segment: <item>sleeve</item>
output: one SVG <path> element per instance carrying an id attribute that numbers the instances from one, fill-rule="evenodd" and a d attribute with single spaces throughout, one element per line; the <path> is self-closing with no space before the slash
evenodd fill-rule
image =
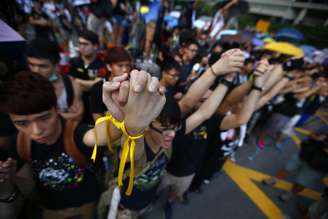
<path id="1" fill-rule="evenodd" d="M 93 128 L 91 125 L 88 125 L 83 123 L 79 123 L 75 130 L 74 135 L 74 139 L 77 147 L 87 158 L 91 158 L 90 157 L 92 153 L 93 148 L 89 147 L 83 143 L 83 138 L 87 131 L 88 131 Z"/>
<path id="2" fill-rule="evenodd" d="M 76 59 L 76 58 L 74 58 L 70 60 L 70 68 L 68 74 L 69 75 L 75 78 L 79 77 L 78 76 L 77 72 Z"/>
<path id="3" fill-rule="evenodd" d="M 10 136 L 16 133 L 17 131 L 10 119 L 8 114 L 0 112 L 0 137 L 5 137 Z"/>
<path id="4" fill-rule="evenodd" d="M 90 113 L 97 113 L 102 114 L 107 111 L 106 107 L 102 101 L 102 86 L 103 82 L 101 81 L 97 83 L 91 88 L 90 95 Z"/>

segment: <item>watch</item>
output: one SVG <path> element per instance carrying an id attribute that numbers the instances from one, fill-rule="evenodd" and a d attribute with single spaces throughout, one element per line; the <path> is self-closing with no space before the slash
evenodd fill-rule
<path id="1" fill-rule="evenodd" d="M 259 87 L 254 84 L 253 84 L 251 88 L 252 90 L 256 90 L 262 92 L 263 92 L 263 88 L 261 87 Z"/>
<path id="2" fill-rule="evenodd" d="M 233 88 L 234 85 L 233 82 L 229 81 L 224 78 L 223 77 L 220 81 L 220 83 L 226 86 L 230 89 Z"/>

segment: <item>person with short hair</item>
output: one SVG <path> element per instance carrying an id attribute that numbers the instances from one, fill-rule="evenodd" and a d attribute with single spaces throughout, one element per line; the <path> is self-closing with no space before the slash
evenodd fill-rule
<path id="1" fill-rule="evenodd" d="M 132 58 L 128 51 L 122 47 L 113 47 L 113 48 L 106 50 L 105 58 L 104 62 L 109 73 L 106 80 L 111 81 L 114 77 L 129 73 L 131 69 L 132 65 Z M 104 115 L 107 110 L 100 98 L 102 95 L 102 91 L 103 81 L 98 81 L 92 88 L 90 92 L 90 112 L 94 120 Z"/>
<path id="2" fill-rule="evenodd" d="M 178 62 L 177 62 L 172 58 L 170 59 L 165 60 L 161 68 L 161 73 L 160 84 L 166 88 L 166 94 L 171 95 L 169 96 L 174 96 L 177 91 L 177 89 L 176 85 L 179 79 L 180 75 L 180 70 L 181 68 Z"/>
<path id="3" fill-rule="evenodd" d="M 58 68 L 58 64 L 60 59 L 58 46 L 53 42 L 46 39 L 38 38 L 28 42 L 26 49 L 26 56 L 29 69 L 33 72 L 41 75 L 47 79 L 52 83 L 55 88 L 55 92 L 57 96 L 58 109 L 62 116 L 66 119 L 76 119 L 78 120 L 82 118 L 84 112 L 82 99 L 81 94 L 81 89 L 79 85 L 74 79 L 65 75 L 60 75 L 57 70 Z"/>
<path id="4" fill-rule="evenodd" d="M 79 33 L 78 42 L 79 56 L 71 59 L 70 62 L 70 68 L 69 75 L 80 80 L 77 80 L 80 84 L 86 91 L 90 89 L 101 77 L 105 77 L 107 72 L 104 64 L 102 60 L 97 57 L 97 51 L 99 48 L 99 42 L 98 35 L 93 32 L 88 30 L 85 30 Z"/>

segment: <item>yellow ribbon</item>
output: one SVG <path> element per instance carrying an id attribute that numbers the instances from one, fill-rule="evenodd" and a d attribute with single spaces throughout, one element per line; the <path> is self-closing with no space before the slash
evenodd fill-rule
<path id="1" fill-rule="evenodd" d="M 127 187 L 126 195 L 131 195 L 133 190 L 134 174 L 134 161 L 135 147 L 136 145 L 135 140 L 139 139 L 143 137 L 143 134 L 135 135 L 137 136 L 132 136 L 127 132 L 124 121 L 120 122 L 114 118 L 111 114 L 107 113 L 106 116 L 97 119 L 95 125 L 100 124 L 100 123 L 108 121 L 107 127 L 109 127 L 109 121 L 111 121 L 113 125 L 122 131 L 122 132 L 126 137 L 126 138 L 123 144 L 122 152 L 119 166 L 118 181 L 118 185 L 120 188 L 123 184 L 123 181 L 124 171 L 128 156 L 130 153 L 130 171 L 128 189 Z M 96 140 L 91 158 L 94 162 L 95 161 L 97 152 L 98 140 L 96 132 L 96 127 L 95 130 L 95 142 Z M 107 143 L 110 150 L 112 149 L 111 146 L 110 140 L 108 141 L 107 139 Z"/>

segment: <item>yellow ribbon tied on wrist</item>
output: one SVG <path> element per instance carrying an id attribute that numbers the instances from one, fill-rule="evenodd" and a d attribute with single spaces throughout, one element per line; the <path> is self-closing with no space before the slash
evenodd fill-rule
<path id="1" fill-rule="evenodd" d="M 95 125 L 105 122 L 107 122 L 107 128 L 109 131 L 110 123 L 110 122 L 117 128 L 122 131 L 122 132 L 126 139 L 125 140 L 123 144 L 120 162 L 119 166 L 118 179 L 118 185 L 120 188 L 123 184 L 123 181 L 124 171 L 126 164 L 128 156 L 130 155 L 130 167 L 129 182 L 128 187 L 126 193 L 127 196 L 131 195 L 133 190 L 134 176 L 134 159 L 136 143 L 135 140 L 139 139 L 143 137 L 143 134 L 139 134 L 135 136 L 132 136 L 127 132 L 124 121 L 121 122 L 115 119 L 111 114 L 107 113 L 106 116 L 97 119 Z M 96 131 L 96 127 L 95 130 L 95 143 L 92 154 L 91 158 L 95 163 L 97 153 L 98 139 Z M 112 151 L 111 143 L 109 138 L 107 138 L 107 142 L 109 150 Z M 108 135 L 109 137 L 109 132 Z"/>

